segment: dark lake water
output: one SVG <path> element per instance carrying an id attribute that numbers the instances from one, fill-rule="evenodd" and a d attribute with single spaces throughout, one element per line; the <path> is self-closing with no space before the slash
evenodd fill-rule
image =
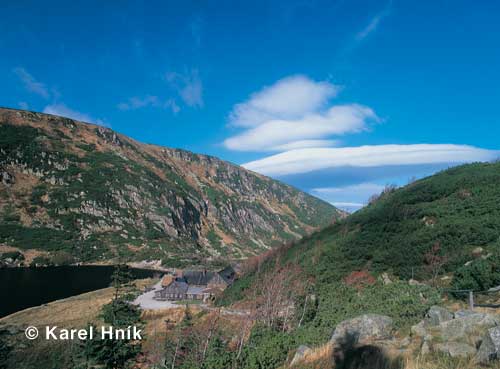
<path id="1" fill-rule="evenodd" d="M 0 318 L 26 308 L 36 306 L 52 301 L 107 287 L 110 285 L 113 266 L 62 266 L 60 267 L 32 268 L 6 268 L 0 269 Z M 138 279 L 152 277 L 156 272 L 150 270 L 132 269 L 133 276 Z"/>

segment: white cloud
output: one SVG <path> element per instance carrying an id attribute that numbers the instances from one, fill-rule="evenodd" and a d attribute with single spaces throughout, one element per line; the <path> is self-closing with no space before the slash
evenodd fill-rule
<path id="1" fill-rule="evenodd" d="M 157 96 L 153 96 L 147 95 L 149 96 L 141 97 L 132 97 L 127 100 L 127 102 L 123 102 L 118 104 L 118 109 L 123 110 L 133 110 L 149 106 L 157 107 L 161 104 Z"/>
<path id="2" fill-rule="evenodd" d="M 280 80 L 271 86 L 264 88 L 258 92 L 251 95 L 249 100 L 235 106 L 230 114 L 230 123 L 235 126 L 250 127 L 256 126 L 271 120 L 284 119 L 297 119 L 302 117 L 306 114 L 314 112 L 321 108 L 326 104 L 328 100 L 334 97 L 338 94 L 340 87 L 327 82 L 317 82 L 301 75 L 295 75 Z"/>
<path id="3" fill-rule="evenodd" d="M 224 146 L 232 150 L 249 151 L 281 151 L 288 148 L 296 148 L 311 147 L 312 143 L 321 144 L 326 143 L 323 139 L 333 135 L 341 135 L 347 133 L 354 133 L 367 129 L 367 122 L 371 120 L 378 120 L 377 116 L 370 108 L 356 104 L 344 105 L 333 106 L 323 113 L 310 113 L 297 120 L 270 120 L 249 129 L 238 135 L 229 138 L 224 141 Z"/>
<path id="4" fill-rule="evenodd" d="M 282 145 L 275 146 L 274 149 L 277 151 L 284 151 L 297 149 L 301 148 L 316 147 L 325 147 L 336 146 L 341 142 L 337 140 L 312 140 L 302 140 L 290 142 Z"/>
<path id="5" fill-rule="evenodd" d="M 61 116 L 70 118 L 78 121 L 91 123 L 104 126 L 110 126 L 106 122 L 101 119 L 95 119 L 88 115 L 84 113 L 79 112 L 69 108 L 63 104 L 59 103 L 57 104 L 53 104 L 49 105 L 44 108 L 43 113 Z"/>
<path id="6" fill-rule="evenodd" d="M 223 144 L 227 149 L 241 151 L 283 151 L 303 148 L 336 146 L 339 142 L 330 137 L 366 130 L 370 121 L 380 121 L 374 111 L 368 107 L 357 104 L 337 105 L 328 107 L 329 101 L 339 93 L 341 87 L 326 81 L 315 81 L 301 75 L 295 75 L 280 80 L 271 86 L 266 87 L 251 95 L 246 102 L 235 105 L 229 116 L 230 126 L 243 128 L 245 130 L 226 139 Z"/>
<path id="7" fill-rule="evenodd" d="M 175 72 L 168 72 L 165 76 L 166 81 L 170 84 L 179 95 L 180 97 L 187 106 L 200 108 L 204 106 L 203 93 L 203 85 L 197 69 L 192 69 L 192 70 L 183 74 Z"/>
<path id="8" fill-rule="evenodd" d="M 129 98 L 126 102 L 122 102 L 117 105 L 118 109 L 123 111 L 134 110 L 147 107 L 151 107 L 163 109 L 170 109 L 176 115 L 180 110 L 180 108 L 174 99 L 170 99 L 163 101 L 157 96 L 148 95 L 144 97 L 133 97 Z"/>
<path id="9" fill-rule="evenodd" d="M 14 68 L 14 73 L 20 78 L 24 85 L 27 90 L 36 94 L 46 99 L 50 98 L 50 94 L 48 89 L 45 84 L 39 82 L 29 73 L 25 69 L 21 67 Z"/>
<path id="10" fill-rule="evenodd" d="M 312 189 L 312 192 L 324 195 L 328 195 L 341 196 L 347 193 L 349 194 L 353 192 L 366 194 L 367 193 L 370 195 L 374 194 L 379 193 L 383 190 L 385 186 L 373 183 L 361 183 L 359 184 L 352 185 L 341 187 L 330 187 L 318 188 Z"/>
<path id="11" fill-rule="evenodd" d="M 373 32 L 376 31 L 380 24 L 382 20 L 390 14 L 391 2 L 389 2 L 389 3 L 385 9 L 371 18 L 369 23 L 362 30 L 356 34 L 356 39 L 357 41 L 361 41 L 363 40 L 369 35 Z"/>
<path id="12" fill-rule="evenodd" d="M 499 155 L 500 151 L 483 149 L 465 145 L 441 144 L 415 144 L 413 145 L 384 145 L 336 148 L 307 148 L 288 151 L 244 164 L 245 168 L 267 175 L 276 176 L 305 173 L 332 168 L 347 167 L 377 167 L 401 165 L 437 164 L 442 163 L 457 164 L 469 162 L 494 160 Z"/>
<path id="13" fill-rule="evenodd" d="M 173 114 L 177 114 L 180 110 L 180 108 L 175 99 L 170 99 L 165 102 L 165 106 L 171 109 Z"/>

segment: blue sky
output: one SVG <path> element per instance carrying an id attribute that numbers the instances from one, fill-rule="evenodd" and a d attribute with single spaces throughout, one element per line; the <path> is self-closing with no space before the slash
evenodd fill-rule
<path id="1" fill-rule="evenodd" d="M 356 209 L 387 183 L 405 184 L 410 177 L 420 177 L 462 162 L 490 160 L 499 157 L 500 47 L 500 2 L 446 1 L 240 1 L 74 1 L 3 1 L 0 17 L 0 105 L 53 113 L 109 126 L 140 141 L 215 155 L 282 180 L 347 209 Z"/>

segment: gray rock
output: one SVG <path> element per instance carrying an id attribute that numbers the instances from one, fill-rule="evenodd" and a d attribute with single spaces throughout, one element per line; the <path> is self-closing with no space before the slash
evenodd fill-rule
<path id="1" fill-rule="evenodd" d="M 440 331 L 442 339 L 446 341 L 453 340 L 457 340 L 462 338 L 465 336 L 469 336 L 469 338 L 474 339 L 471 335 L 476 335 L 480 332 L 499 325 L 499 319 L 489 314 L 477 313 L 471 313 L 473 314 L 461 315 L 463 316 L 458 315 L 455 319 L 441 323 L 437 328 Z"/>
<path id="2" fill-rule="evenodd" d="M 425 284 L 416 280 L 412 279 L 411 279 L 408 281 L 409 285 L 416 286 L 421 286 L 425 285 Z"/>
<path id="3" fill-rule="evenodd" d="M 392 337 L 393 325 L 393 321 L 390 317 L 376 314 L 365 314 L 349 320 L 344 321 L 338 324 L 331 339 L 332 343 L 336 344 L 348 338 L 352 338 L 357 342 L 361 342 L 365 341 L 390 339 Z"/>
<path id="4" fill-rule="evenodd" d="M 308 346 L 304 345 L 300 345 L 297 350 L 290 364 L 292 366 L 294 365 L 303 359 L 306 354 L 311 350 Z"/>
<path id="5" fill-rule="evenodd" d="M 382 273 L 381 277 L 384 284 L 385 285 L 391 284 L 392 282 L 392 281 L 389 276 L 388 273 L 384 272 L 385 273 Z"/>
<path id="6" fill-rule="evenodd" d="M 460 310 L 454 313 L 454 318 L 459 318 L 468 316 L 476 314 L 477 313 L 471 310 Z"/>
<path id="7" fill-rule="evenodd" d="M 483 338 L 475 359 L 476 362 L 483 363 L 488 363 L 489 361 L 499 359 L 500 349 L 500 327 L 495 327 L 489 329 Z"/>
<path id="8" fill-rule="evenodd" d="M 432 306 L 429 310 L 426 315 L 426 323 L 430 326 L 436 326 L 444 322 L 449 321 L 453 319 L 453 314 L 451 313 L 446 309 L 442 307 L 438 306 Z"/>
<path id="9" fill-rule="evenodd" d="M 10 185 L 14 183 L 15 183 L 15 179 L 13 175 L 6 171 L 1 168 L 0 169 L 0 182 L 6 185 Z"/>
<path id="10" fill-rule="evenodd" d="M 481 247 L 477 247 L 472 250 L 472 254 L 475 256 L 480 256 L 484 251 L 485 250 Z"/>
<path id="11" fill-rule="evenodd" d="M 467 357 L 472 356 L 476 354 L 476 349 L 468 344 L 459 342 L 448 342 L 444 343 L 436 344 L 432 347 L 437 351 L 450 355 L 452 357 Z"/>
<path id="12" fill-rule="evenodd" d="M 417 337 L 423 337 L 427 335 L 427 331 L 425 327 L 425 321 L 422 321 L 417 324 L 411 327 L 411 335 Z"/>
<path id="13" fill-rule="evenodd" d="M 424 341 L 422 344 L 420 351 L 420 354 L 423 356 L 428 355 L 430 352 L 430 346 L 428 342 L 429 341 Z"/>

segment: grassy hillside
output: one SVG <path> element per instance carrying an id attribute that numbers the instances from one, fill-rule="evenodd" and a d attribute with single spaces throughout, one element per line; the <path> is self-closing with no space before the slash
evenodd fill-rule
<path id="1" fill-rule="evenodd" d="M 281 263 L 289 262 L 299 264 L 307 274 L 313 277 L 316 285 L 320 286 L 339 281 L 353 271 L 365 270 L 377 273 L 385 271 L 404 279 L 414 277 L 420 279 L 430 277 L 425 256 L 435 245 L 439 245 L 438 255 L 446 259 L 443 271 L 454 271 L 472 258 L 472 251 L 478 247 L 483 248 L 483 254 L 499 251 L 500 247 L 500 171 L 500 163 L 476 163 L 453 168 L 415 182 L 402 188 L 386 191 L 369 205 L 346 218 L 287 247 L 280 256 Z M 227 301 L 238 299 L 243 289 L 251 284 L 252 272 L 226 293 Z M 261 270 L 274 265 L 274 259 L 264 261 Z"/>
<path id="2" fill-rule="evenodd" d="M 500 163 L 478 163 L 456 167 L 383 194 L 371 204 L 342 221 L 306 238 L 291 248 L 287 256 L 287 260 L 296 260 L 317 277 L 317 281 L 326 282 L 337 280 L 353 271 L 365 269 L 376 272 L 387 271 L 407 280 L 413 275 L 417 278 L 427 278 L 425 255 L 437 244 L 439 249 L 438 254 L 446 258 L 445 270 L 452 271 L 471 259 L 471 252 L 478 247 L 483 247 L 485 253 L 497 251 L 500 246 Z"/>

